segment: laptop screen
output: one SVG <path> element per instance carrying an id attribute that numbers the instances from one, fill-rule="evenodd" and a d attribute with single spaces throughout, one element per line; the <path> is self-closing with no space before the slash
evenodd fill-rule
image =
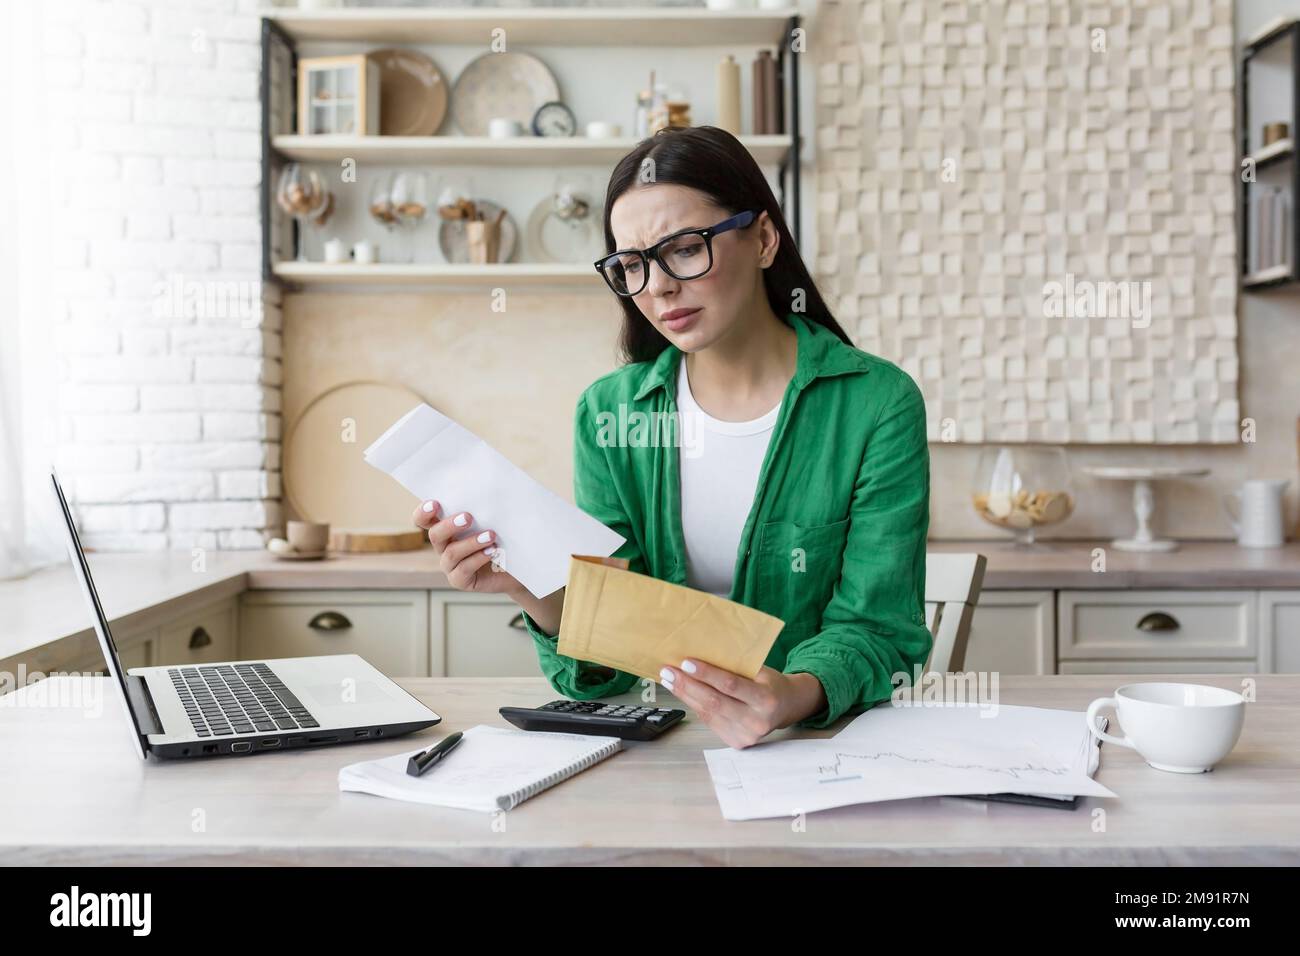
<path id="1" fill-rule="evenodd" d="M 50 479 L 63 515 L 67 536 L 67 543 L 72 566 L 93 613 L 95 629 L 112 678 L 117 682 L 122 702 L 134 730 L 133 736 L 139 756 L 144 760 L 147 742 L 130 703 L 124 672 L 112 637 L 107 618 L 102 609 L 71 513 L 56 474 L 52 469 Z"/>

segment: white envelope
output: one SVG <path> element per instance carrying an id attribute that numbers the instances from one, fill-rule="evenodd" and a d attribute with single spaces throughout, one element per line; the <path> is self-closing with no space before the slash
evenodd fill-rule
<path id="1" fill-rule="evenodd" d="M 390 475 L 420 499 L 437 499 L 444 515 L 468 510 L 477 528 L 494 530 L 501 553 L 495 562 L 540 599 L 566 584 L 571 554 L 577 553 L 608 557 L 627 540 L 540 484 L 477 436 L 423 402 L 397 421 L 363 453 L 366 462 Z"/>

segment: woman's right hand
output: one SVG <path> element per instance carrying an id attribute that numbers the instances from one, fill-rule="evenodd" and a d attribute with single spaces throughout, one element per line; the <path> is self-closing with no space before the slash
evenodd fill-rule
<path id="1" fill-rule="evenodd" d="M 475 529 L 472 515 L 464 512 L 443 516 L 438 501 L 425 501 L 414 510 L 413 521 L 416 526 L 427 531 L 427 536 L 438 558 L 439 567 L 453 588 L 467 592 L 516 594 L 524 589 L 511 574 L 491 564 L 497 552 L 496 534 L 492 531 Z"/>

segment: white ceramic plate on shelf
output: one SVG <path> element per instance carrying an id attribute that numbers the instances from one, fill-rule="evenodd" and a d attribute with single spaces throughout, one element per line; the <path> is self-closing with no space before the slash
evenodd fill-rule
<path id="1" fill-rule="evenodd" d="M 516 119 L 525 130 L 530 130 L 534 113 L 542 104 L 560 99 L 558 84 L 550 69 L 539 59 L 526 52 L 484 53 L 467 65 L 457 78 L 452 94 L 452 112 L 457 127 L 467 136 L 487 136 L 490 119 L 500 117 Z"/>

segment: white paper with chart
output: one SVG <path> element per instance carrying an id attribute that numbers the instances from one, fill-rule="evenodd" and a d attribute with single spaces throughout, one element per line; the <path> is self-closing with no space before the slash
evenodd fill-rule
<path id="1" fill-rule="evenodd" d="M 897 707 L 885 703 L 863 713 L 832 738 L 772 741 L 741 750 L 730 748 L 704 751 L 723 817 L 733 820 L 781 817 L 854 804 L 928 796 L 1013 793 L 1040 795 L 1116 797 L 1112 791 L 1091 778 L 1097 767 L 1096 742 L 1086 730 L 1083 713 L 1021 706 L 936 705 Z"/>

